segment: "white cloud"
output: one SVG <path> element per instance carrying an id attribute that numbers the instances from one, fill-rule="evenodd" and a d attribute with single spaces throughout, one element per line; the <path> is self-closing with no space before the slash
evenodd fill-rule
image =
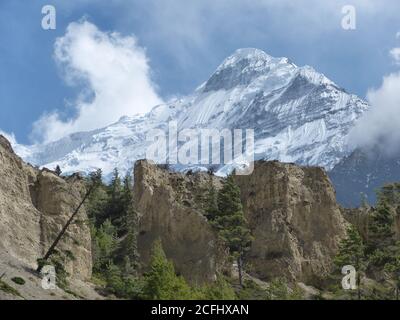
<path id="1" fill-rule="evenodd" d="M 93 130 L 107 125 L 118 120 L 121 116 L 147 112 L 156 105 L 162 103 L 162 99 L 157 94 L 155 87 L 150 78 L 150 69 L 144 48 L 139 47 L 134 36 L 123 36 L 117 33 L 108 33 L 100 31 L 95 25 L 85 20 L 69 24 L 65 36 L 56 39 L 54 56 L 56 61 L 60 66 L 67 83 L 74 86 L 83 86 L 81 93 L 74 104 L 75 117 L 66 120 L 62 118 L 63 110 L 57 110 L 49 114 L 44 115 L 33 125 L 32 138 L 37 142 L 46 142 L 53 141 L 73 132 Z M 87 99 L 88 93 L 91 93 L 91 101 Z"/>
<path id="2" fill-rule="evenodd" d="M 390 55 L 394 61 L 396 63 L 394 64 L 400 65 L 400 47 L 395 47 L 397 48 L 393 48 L 390 52 Z M 396 33 L 396 39 L 400 39 L 400 31 Z"/>
<path id="3" fill-rule="evenodd" d="M 400 65 L 400 48 L 393 48 L 390 52 L 390 54 L 392 58 L 396 64 Z"/>
<path id="4" fill-rule="evenodd" d="M 350 134 L 350 143 L 367 150 L 372 150 L 378 148 L 389 156 L 397 154 L 400 150 L 400 133 L 399 129 L 400 121 L 400 72 L 396 72 L 384 77 L 383 82 L 380 88 L 368 90 L 367 98 L 371 106 L 371 110 L 363 115 Z M 392 48 L 389 53 L 396 65 L 400 65 L 400 48 Z M 396 38 L 400 38 L 400 32 L 396 32 Z"/>
<path id="5" fill-rule="evenodd" d="M 400 151 L 400 132 L 399 128 L 400 120 L 400 96 L 399 92 L 400 86 L 400 73 L 394 73 L 384 77 L 383 82 L 380 88 L 369 91 L 367 97 L 372 107 L 370 111 L 363 116 L 352 131 L 350 140 L 358 146 L 364 148 L 371 148 L 378 147 L 388 155 L 392 155 Z"/>

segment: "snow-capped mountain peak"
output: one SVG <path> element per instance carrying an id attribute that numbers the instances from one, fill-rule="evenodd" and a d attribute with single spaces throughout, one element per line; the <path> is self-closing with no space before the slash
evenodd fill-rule
<path id="1" fill-rule="evenodd" d="M 271 62 L 274 58 L 263 51 L 255 48 L 243 48 L 235 51 L 232 55 L 225 59 L 221 65 L 217 68 L 216 72 L 219 72 L 224 69 L 234 67 L 238 64 L 242 62 L 249 67 L 254 67 L 254 68 L 262 66 Z"/>
<path id="2" fill-rule="evenodd" d="M 130 170 L 136 160 L 145 157 L 147 148 L 146 135 L 152 129 L 167 129 L 169 121 L 177 121 L 179 130 L 191 128 L 226 129 L 253 129 L 255 133 L 255 158 L 272 159 L 308 165 L 319 165 L 330 169 L 353 150 L 346 145 L 347 135 L 357 119 L 368 109 L 368 105 L 356 96 L 348 94 L 325 76 L 308 66 L 298 67 L 287 58 L 275 58 L 258 49 L 247 48 L 237 50 L 220 65 L 207 81 L 196 90 L 193 94 L 167 104 L 154 107 L 152 111 L 145 115 L 121 118 L 118 122 L 107 127 L 90 132 L 74 134 L 51 144 L 32 147 L 29 155 L 25 154 L 25 160 L 41 166 L 55 167 L 58 163 L 65 173 L 80 171 L 87 172 L 97 167 L 102 168 L 105 174 L 110 174 L 115 166 L 124 172 Z"/>

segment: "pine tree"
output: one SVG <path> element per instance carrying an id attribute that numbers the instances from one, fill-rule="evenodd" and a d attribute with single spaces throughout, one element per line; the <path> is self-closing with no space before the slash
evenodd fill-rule
<path id="1" fill-rule="evenodd" d="M 88 180 L 88 189 L 93 185 L 97 186 L 91 194 L 89 198 L 88 202 L 85 207 L 93 228 L 99 228 L 104 222 L 108 217 L 106 216 L 106 212 L 109 200 L 106 187 L 102 181 L 102 173 L 101 169 L 91 173 Z M 94 236 L 92 233 L 92 239 Z"/>
<path id="2" fill-rule="evenodd" d="M 354 266 L 357 270 L 361 270 L 363 263 L 365 259 L 365 248 L 361 237 L 359 233 L 353 225 L 348 228 L 347 233 L 347 237 L 341 241 L 338 253 L 335 259 L 335 264 L 340 268 L 346 265 L 350 265 Z"/>
<path id="3" fill-rule="evenodd" d="M 394 246 L 390 248 L 391 254 L 390 261 L 385 265 L 384 270 L 390 274 L 390 276 L 394 283 L 395 287 L 395 296 L 396 300 L 399 300 L 400 288 L 400 242 L 396 242 Z"/>
<path id="4" fill-rule="evenodd" d="M 116 229 L 112 224 L 110 220 L 106 220 L 96 232 L 95 234 L 94 253 L 94 271 L 101 272 L 113 259 L 113 254 L 116 249 L 118 244 L 117 239 L 117 233 Z"/>
<path id="5" fill-rule="evenodd" d="M 251 233 L 244 215 L 243 209 L 240 196 L 240 189 L 235 183 L 232 175 L 230 175 L 225 182 L 223 187 L 218 194 L 218 213 L 214 219 L 213 224 L 219 232 L 219 236 L 225 243 L 229 249 L 232 256 L 237 261 L 240 285 L 243 286 L 243 256 L 249 249 L 253 238 L 252 238 Z"/>
<path id="6" fill-rule="evenodd" d="M 391 209 L 386 200 L 380 199 L 377 207 L 375 211 L 372 216 L 371 220 L 368 226 L 368 236 L 369 234 L 368 242 L 367 251 L 369 255 L 372 266 L 379 267 L 383 267 L 386 263 L 390 262 L 390 253 L 389 249 L 395 244 L 394 234 L 393 230 L 394 218 Z"/>
<path id="7" fill-rule="evenodd" d="M 113 174 L 112 180 L 110 186 L 110 191 L 111 201 L 115 201 L 113 202 L 120 200 L 122 189 L 121 178 L 120 180 L 119 172 L 117 168 L 115 168 Z"/>
<path id="8" fill-rule="evenodd" d="M 211 176 L 208 188 L 206 195 L 206 209 L 205 209 L 208 220 L 213 221 L 217 215 L 218 213 L 218 193 L 215 187 Z"/>
<path id="9" fill-rule="evenodd" d="M 58 164 L 55 169 L 55 172 L 57 176 L 61 176 L 62 172 L 60 167 Z"/>
<path id="10" fill-rule="evenodd" d="M 395 240 L 394 232 L 387 232 L 385 235 L 389 237 L 388 244 L 386 248 L 387 263 L 385 264 L 384 269 L 389 275 L 395 287 L 395 294 L 396 300 L 399 300 L 400 282 L 400 242 Z M 378 199 L 379 203 L 385 202 L 387 206 L 391 208 L 392 216 L 400 214 L 400 183 L 392 183 L 384 186 L 378 195 Z"/>
<path id="11" fill-rule="evenodd" d="M 126 212 L 132 203 L 133 199 L 133 181 L 132 176 L 129 172 L 125 177 L 123 181 L 122 190 L 122 196 L 121 196 L 125 209 L 126 207 Z"/>
<path id="12" fill-rule="evenodd" d="M 150 271 L 145 274 L 143 293 L 145 299 L 154 300 L 172 300 L 191 299 L 191 289 L 183 278 L 176 275 L 172 262 L 168 261 L 162 247 L 161 241 L 157 240 L 154 244 L 152 252 L 150 267 Z"/>
<path id="13" fill-rule="evenodd" d="M 399 299 L 400 277 L 400 243 L 396 241 L 394 230 L 394 214 L 399 201 L 398 194 L 399 190 L 396 185 L 389 185 L 384 187 L 378 195 L 378 204 L 376 209 L 369 224 L 369 235 L 368 248 L 370 267 L 381 272 L 385 272 L 394 283 L 395 285 L 396 299 Z"/>
<path id="14" fill-rule="evenodd" d="M 109 200 L 107 212 L 107 216 L 111 218 L 112 223 L 118 228 L 118 234 L 121 235 L 121 228 L 124 222 L 125 214 L 124 208 L 123 193 L 122 194 L 123 188 L 120 176 L 119 175 L 118 169 L 114 169 L 113 175 L 111 183 L 108 188 Z"/>
<path id="15" fill-rule="evenodd" d="M 126 219 L 126 224 L 127 234 L 124 243 L 125 267 L 127 273 L 135 274 L 139 266 L 139 260 L 140 256 L 138 251 L 137 242 L 138 233 L 139 219 L 138 214 L 132 203 L 128 211 Z"/>
<path id="16" fill-rule="evenodd" d="M 102 169 L 98 169 L 95 171 L 90 173 L 90 178 L 93 183 L 98 184 L 102 182 L 102 175 L 103 177 Z"/>
<path id="17" fill-rule="evenodd" d="M 222 275 L 218 275 L 217 280 L 211 284 L 207 284 L 197 290 L 195 297 L 196 300 L 236 300 L 237 298 L 234 290 L 228 281 L 226 281 Z"/>
<path id="18" fill-rule="evenodd" d="M 340 244 L 339 250 L 334 260 L 335 265 L 336 265 L 340 271 L 344 266 L 349 265 L 353 266 L 357 272 L 357 277 L 358 299 L 361 299 L 361 274 L 364 270 L 365 272 L 366 264 L 365 247 L 363 243 L 362 239 L 358 231 L 354 226 L 350 226 L 347 231 L 347 236 Z"/>

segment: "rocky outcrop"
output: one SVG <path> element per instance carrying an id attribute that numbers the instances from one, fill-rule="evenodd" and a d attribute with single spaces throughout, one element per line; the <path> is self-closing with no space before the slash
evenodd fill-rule
<path id="1" fill-rule="evenodd" d="M 312 284 L 329 273 L 339 242 L 345 236 L 347 223 L 343 217 L 335 199 L 335 193 L 328 177 L 323 169 L 303 167 L 275 162 L 257 162 L 253 174 L 249 176 L 236 176 L 236 181 L 241 189 L 241 195 L 244 209 L 254 237 L 252 247 L 246 259 L 249 273 L 263 281 L 283 276 L 291 280 Z M 141 213 L 140 232 L 138 243 L 143 262 L 147 265 L 150 255 L 150 249 L 154 240 L 158 238 L 162 240 L 167 256 L 174 261 L 177 271 L 192 281 L 202 281 L 212 279 L 217 271 L 226 265 L 222 257 L 215 233 L 204 216 L 202 198 L 211 178 L 218 189 L 221 185 L 221 179 L 202 173 L 187 175 L 169 172 L 145 161 L 138 161 L 135 170 L 135 200 Z"/>
<path id="2" fill-rule="evenodd" d="M 284 276 L 291 280 L 296 280 L 311 284 L 330 272 L 333 257 L 337 250 L 339 242 L 346 235 L 346 223 L 336 202 L 335 192 L 327 175 L 323 169 L 315 167 L 302 167 L 292 164 L 285 164 L 277 162 L 256 162 L 253 174 L 249 176 L 237 176 L 236 181 L 241 189 L 243 206 L 255 239 L 247 258 L 248 263 L 254 276 L 264 280 Z"/>
<path id="3" fill-rule="evenodd" d="M 14 153 L 10 144 L 4 137 L 0 136 L 0 251 L 3 256 L 7 256 L 22 262 L 31 268 L 36 268 L 38 258 L 42 257 L 76 207 L 80 203 L 84 189 L 83 181 L 76 176 L 66 179 L 59 177 L 48 170 L 39 170 L 25 163 Z M 83 208 L 74 223 L 70 227 L 57 248 L 58 251 L 66 253 L 69 258 L 64 267 L 70 274 L 72 278 L 81 279 L 87 279 L 91 277 L 92 264 L 90 231 L 86 222 L 87 216 Z"/>
<path id="4" fill-rule="evenodd" d="M 177 272 L 193 283 L 201 283 L 212 281 L 218 272 L 223 270 L 225 266 L 225 252 L 218 242 L 217 236 L 209 224 L 202 209 L 204 193 L 211 177 L 206 174 L 187 175 L 169 172 L 143 160 L 136 162 L 135 173 L 134 197 L 140 217 L 140 224 L 138 240 L 138 247 L 144 269 L 148 266 L 152 245 L 156 239 L 161 239 L 164 250 L 168 258 L 173 261 Z M 216 177 L 214 183 L 218 184 Z"/>

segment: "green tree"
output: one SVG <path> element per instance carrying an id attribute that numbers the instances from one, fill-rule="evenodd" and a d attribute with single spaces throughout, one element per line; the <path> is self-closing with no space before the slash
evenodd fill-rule
<path id="1" fill-rule="evenodd" d="M 168 261 L 162 247 L 161 241 L 157 240 L 154 244 L 152 252 L 150 267 L 150 271 L 145 274 L 143 291 L 145 299 L 154 300 L 176 300 L 189 299 L 192 297 L 191 293 L 191 289 L 183 278 L 175 274 L 174 266 L 171 261 Z"/>
<path id="2" fill-rule="evenodd" d="M 125 208 L 129 208 L 131 204 L 133 201 L 133 180 L 132 175 L 128 172 L 123 181 L 122 188 L 122 193 L 121 197 Z"/>
<path id="3" fill-rule="evenodd" d="M 396 242 L 395 246 L 390 249 L 392 254 L 391 257 L 390 261 L 385 265 L 384 270 L 389 273 L 390 277 L 394 283 L 395 291 L 395 296 L 396 300 L 399 300 L 400 286 L 400 242 Z"/>
<path id="4" fill-rule="evenodd" d="M 125 205 L 123 195 L 123 187 L 119 173 L 118 169 L 114 169 L 113 176 L 110 184 L 108 187 L 108 191 L 109 199 L 108 206 L 106 214 L 111 220 L 114 225 L 118 227 L 118 231 L 121 231 L 124 221 L 125 215 Z M 119 236 L 122 232 L 118 232 Z"/>
<path id="5" fill-rule="evenodd" d="M 121 179 L 119 175 L 119 172 L 117 168 L 115 168 L 113 172 L 113 175 L 110 186 L 110 193 L 112 200 L 119 200 L 121 196 L 122 186 Z"/>
<path id="6" fill-rule="evenodd" d="M 58 164 L 55 169 L 55 172 L 57 176 L 61 176 L 62 172 L 60 167 Z"/>
<path id="7" fill-rule="evenodd" d="M 196 299 L 203 300 L 236 300 L 237 298 L 234 290 L 228 281 L 225 280 L 223 276 L 219 275 L 217 278 L 216 282 L 203 286 L 198 293 Z"/>
<path id="8" fill-rule="evenodd" d="M 140 256 L 138 252 L 137 242 L 139 222 L 138 212 L 135 209 L 132 203 L 128 210 L 126 218 L 126 225 L 127 233 L 123 243 L 123 252 L 125 257 L 124 265 L 125 263 L 125 271 L 128 273 L 135 274 L 135 271 L 138 269 Z"/>
<path id="9" fill-rule="evenodd" d="M 94 245 L 95 243 L 94 267 L 95 272 L 101 272 L 112 262 L 114 253 L 117 248 L 118 243 L 117 240 L 116 228 L 112 224 L 110 220 L 106 220 L 101 226 L 95 233 L 95 238 Z"/>
<path id="10" fill-rule="evenodd" d="M 109 201 L 109 197 L 108 195 L 106 186 L 102 182 L 101 171 L 98 171 L 96 175 L 91 178 L 88 183 L 90 188 L 90 184 L 95 184 L 99 186 L 93 190 L 89 197 L 87 204 L 85 205 L 86 211 L 91 222 L 93 227 L 97 228 L 101 226 L 108 217 L 106 213 Z M 94 238 L 94 235 L 91 236 Z"/>
<path id="11" fill-rule="evenodd" d="M 361 299 L 361 273 L 365 271 L 366 265 L 365 247 L 362 239 L 358 231 L 354 226 L 350 226 L 347 231 L 347 237 L 341 241 L 340 245 L 339 250 L 334 260 L 334 263 L 340 271 L 344 266 L 349 265 L 353 266 L 357 272 L 357 277 L 358 299 Z"/>
<path id="12" fill-rule="evenodd" d="M 391 208 L 385 199 L 380 199 L 378 205 L 371 218 L 368 227 L 368 234 L 367 251 L 372 266 L 377 267 L 383 267 L 386 263 L 390 262 L 391 256 L 390 250 L 395 243 L 393 228 L 394 221 L 394 217 L 392 213 Z"/>
<path id="13" fill-rule="evenodd" d="M 114 263 L 109 263 L 105 272 L 106 282 L 106 288 L 108 292 L 114 294 L 118 297 L 128 299 L 133 299 L 138 300 L 142 295 L 142 291 L 143 283 L 139 278 L 124 274 L 119 267 L 113 264 Z"/>
<path id="14" fill-rule="evenodd" d="M 400 189 L 398 184 L 384 186 L 378 194 L 378 203 L 371 218 L 368 230 L 369 234 L 368 245 L 368 251 L 369 267 L 373 270 L 377 270 L 383 273 L 390 282 L 394 283 L 396 299 L 399 299 L 400 277 L 400 243 L 396 241 L 394 227 L 395 215 L 397 212 L 400 201 L 399 193 Z"/>
<path id="15" fill-rule="evenodd" d="M 206 215 L 209 220 L 212 221 L 214 220 L 218 213 L 218 192 L 215 187 L 211 176 L 210 179 L 208 189 L 206 195 Z"/>
<path id="16" fill-rule="evenodd" d="M 243 286 L 243 256 L 249 249 L 253 239 L 247 222 L 245 218 L 240 197 L 240 189 L 235 183 L 232 175 L 230 175 L 225 182 L 223 187 L 218 194 L 218 212 L 212 224 L 217 228 L 220 237 L 228 247 L 233 258 L 236 259 L 238 267 L 240 285 Z"/>

